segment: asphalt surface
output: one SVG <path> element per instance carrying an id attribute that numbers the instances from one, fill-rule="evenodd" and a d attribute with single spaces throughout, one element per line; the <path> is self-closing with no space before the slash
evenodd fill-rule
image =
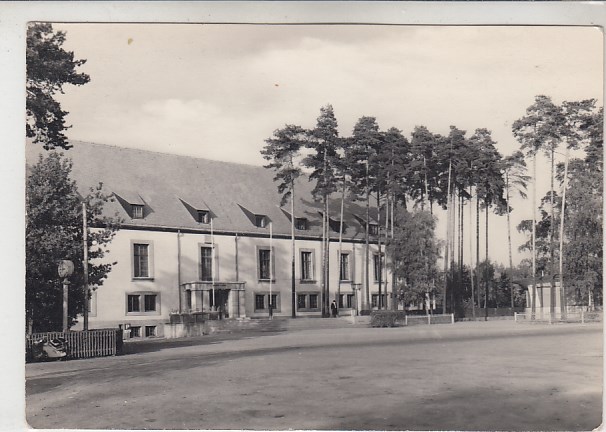
<path id="1" fill-rule="evenodd" d="M 278 430 L 297 429 L 342 430 L 592 430 L 600 425 L 602 417 L 602 324 L 541 325 L 516 324 L 511 321 L 495 321 L 385 329 L 351 327 L 209 336 L 187 340 L 146 342 L 129 348 L 132 353 L 124 356 L 62 362 L 28 364 L 26 368 L 27 420 L 33 428 L 114 429 L 239 429 Z"/>

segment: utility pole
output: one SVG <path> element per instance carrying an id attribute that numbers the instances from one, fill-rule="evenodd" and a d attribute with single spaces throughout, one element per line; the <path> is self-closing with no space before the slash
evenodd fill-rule
<path id="1" fill-rule="evenodd" d="M 62 298 L 63 308 L 62 327 L 62 331 L 65 332 L 69 331 L 68 324 L 68 294 L 69 282 L 68 278 L 73 274 L 74 266 L 72 261 L 68 260 L 61 260 L 58 264 L 58 276 L 62 279 L 63 289 Z"/>

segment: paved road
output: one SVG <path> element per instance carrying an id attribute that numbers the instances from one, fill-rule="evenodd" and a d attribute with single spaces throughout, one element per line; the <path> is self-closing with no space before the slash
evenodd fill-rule
<path id="1" fill-rule="evenodd" d="M 275 430 L 296 429 L 473 430 L 590 430 L 600 425 L 602 408 L 602 325 L 525 325 L 506 322 L 478 322 L 390 329 L 354 328 L 333 328 L 231 337 L 210 337 L 178 343 L 154 343 L 141 353 L 118 357 L 27 365 L 27 417 L 30 425 L 37 428 L 202 429 L 252 429 Z"/>

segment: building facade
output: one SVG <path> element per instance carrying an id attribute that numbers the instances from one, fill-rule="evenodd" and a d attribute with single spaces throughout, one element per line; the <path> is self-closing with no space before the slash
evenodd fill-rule
<path id="1" fill-rule="evenodd" d="M 82 193 L 101 182 L 114 199 L 105 206 L 104 213 L 121 217 L 122 225 L 110 245 L 104 262 L 116 262 L 103 285 L 92 291 L 89 316 L 89 328 L 128 327 L 132 338 L 163 337 L 171 315 L 201 312 L 218 312 L 223 319 L 268 317 L 271 311 L 274 316 L 292 316 L 292 252 L 290 203 L 281 207 L 273 172 L 262 167 L 213 161 L 74 141 L 72 148 L 65 154 L 73 160 L 72 175 Z M 340 237 L 340 199 L 336 197 L 329 201 L 328 299 L 337 301 L 341 315 L 390 303 L 391 280 L 378 239 L 380 219 L 375 208 L 371 213 L 368 254 L 365 239 L 366 209 L 363 203 L 349 202 L 344 203 L 343 231 Z M 312 184 L 305 176 L 296 183 L 295 220 L 295 315 L 318 317 L 322 316 L 322 205 L 311 197 Z M 28 161 L 34 161 L 39 149 L 28 143 Z"/>

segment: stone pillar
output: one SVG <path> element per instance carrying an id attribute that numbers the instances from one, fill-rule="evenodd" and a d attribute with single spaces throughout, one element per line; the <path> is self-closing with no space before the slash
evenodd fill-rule
<path id="1" fill-rule="evenodd" d="M 243 290 L 240 290 L 236 291 L 238 298 L 239 301 L 240 317 L 245 317 L 247 316 L 246 309 L 246 303 L 245 290 L 241 289 Z"/>
<path id="2" fill-rule="evenodd" d="M 210 296 L 212 296 L 212 292 L 213 291 L 210 290 L 206 291 L 199 291 L 199 292 L 201 296 L 201 310 L 205 312 L 209 312 L 211 310 L 210 305 Z"/>

